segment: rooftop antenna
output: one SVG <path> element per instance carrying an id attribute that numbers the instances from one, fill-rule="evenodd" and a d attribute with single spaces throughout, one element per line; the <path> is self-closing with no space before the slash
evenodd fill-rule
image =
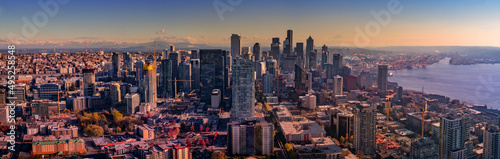
<path id="1" fill-rule="evenodd" d="M 153 55 L 154 63 L 154 67 L 156 67 L 156 41 L 154 41 L 154 50 Z"/>
<path id="2" fill-rule="evenodd" d="M 87 41 L 85 41 L 85 53 L 87 54 L 88 53 L 87 50 Z"/>

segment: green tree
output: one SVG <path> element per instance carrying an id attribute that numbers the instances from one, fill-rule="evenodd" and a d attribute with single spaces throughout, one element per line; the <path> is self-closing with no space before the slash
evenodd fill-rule
<path id="1" fill-rule="evenodd" d="M 84 132 L 90 136 L 102 136 L 104 132 L 102 127 L 95 125 L 91 124 L 93 125 L 88 125 L 84 130 Z"/>
<path id="2" fill-rule="evenodd" d="M 346 139 L 343 137 L 345 136 L 341 136 L 339 141 L 341 142 L 339 143 L 343 143 L 341 144 L 345 143 Z"/>
<path id="3" fill-rule="evenodd" d="M 286 151 L 291 151 L 293 148 L 290 144 L 286 143 L 285 146 Z"/>

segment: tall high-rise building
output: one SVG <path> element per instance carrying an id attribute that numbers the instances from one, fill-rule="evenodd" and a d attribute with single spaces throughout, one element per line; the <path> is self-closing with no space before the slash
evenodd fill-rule
<path id="1" fill-rule="evenodd" d="M 187 93 L 191 92 L 192 89 L 191 84 L 192 83 L 191 80 L 192 73 L 191 70 L 191 65 L 190 63 L 182 62 L 179 66 L 179 74 L 180 80 L 184 80 L 179 82 L 180 83 L 181 83 L 180 87 L 178 86 L 179 91 L 182 91 Z"/>
<path id="2" fill-rule="evenodd" d="M 300 58 L 304 58 L 304 46 L 302 45 L 305 45 L 301 42 L 297 42 L 299 43 L 296 43 L 296 48 L 295 46 L 294 52 L 296 52 L 298 57 Z"/>
<path id="3" fill-rule="evenodd" d="M 272 56 L 273 58 L 278 60 L 279 59 L 280 51 L 281 53 L 280 49 L 281 45 L 280 40 L 278 37 L 274 37 L 273 39 L 272 37 L 271 49 L 271 53 L 270 51 L 269 56 Z"/>
<path id="4" fill-rule="evenodd" d="M 457 159 L 464 159 L 468 157 L 467 150 L 465 143 L 469 140 L 470 134 L 471 119 L 465 115 L 460 115 L 455 112 L 452 112 L 441 118 L 440 124 L 439 139 L 439 159 L 446 159 L 450 158 Z"/>
<path id="5" fill-rule="evenodd" d="M 116 82 L 112 82 L 114 83 L 111 83 L 110 88 L 110 93 L 111 101 L 115 104 L 120 103 L 121 101 L 121 95 L 120 84 Z"/>
<path id="6" fill-rule="evenodd" d="M 263 83 L 261 88 L 265 96 L 266 95 L 271 95 L 273 94 L 273 90 L 274 86 L 273 80 L 275 76 L 276 75 L 270 74 L 266 73 L 268 74 L 263 74 L 262 77 L 262 83 Z"/>
<path id="7" fill-rule="evenodd" d="M 234 122 L 228 123 L 227 127 L 228 132 L 227 149 L 229 154 L 252 155 L 267 155 L 273 153 L 274 142 L 273 129 L 272 123 L 268 123 L 264 122 L 256 123 L 253 120 L 248 122 Z"/>
<path id="8" fill-rule="evenodd" d="M 368 104 L 359 104 L 354 111 L 354 133 L 353 140 L 354 138 L 353 146 L 356 151 L 362 151 L 366 155 L 372 155 L 376 153 L 376 110 Z"/>
<path id="9" fill-rule="evenodd" d="M 262 60 L 263 55 L 262 57 L 261 45 L 259 43 L 255 43 L 253 47 L 252 53 L 253 51 L 253 56 L 255 57 L 255 61 L 259 61 Z"/>
<path id="10" fill-rule="evenodd" d="M 168 59 L 170 51 L 167 49 L 165 49 L 163 53 L 162 51 L 162 59 L 161 57 L 162 61 L 164 59 Z"/>
<path id="11" fill-rule="evenodd" d="M 495 125 L 491 125 L 483 134 L 484 140 L 484 145 L 483 158 L 488 159 L 500 159 L 500 131 L 499 127 Z"/>
<path id="12" fill-rule="evenodd" d="M 142 80 L 143 78 L 144 73 L 143 68 L 144 62 L 142 61 L 137 61 L 135 64 L 136 77 L 136 81 L 138 82 Z"/>
<path id="13" fill-rule="evenodd" d="M 309 89 L 311 89 L 309 86 L 309 74 L 300 67 L 301 66 L 295 65 L 295 88 L 296 92 L 303 95 L 308 92 Z"/>
<path id="14" fill-rule="evenodd" d="M 305 64 L 305 60 L 304 47 L 302 42 L 298 42 L 300 43 L 296 43 L 296 48 L 295 46 L 294 52 L 296 53 L 297 57 L 297 64 L 302 67 L 304 67 Z"/>
<path id="15" fill-rule="evenodd" d="M 206 104 L 210 104 L 211 100 L 211 94 L 213 89 L 218 89 L 222 91 L 222 98 L 224 98 L 226 84 L 225 83 L 225 59 L 227 51 L 219 49 L 201 49 L 200 52 L 200 80 L 201 84 L 200 89 L 201 102 L 205 102 Z"/>
<path id="16" fill-rule="evenodd" d="M 256 61 L 255 64 L 256 74 L 256 78 L 259 79 L 262 77 L 262 74 L 265 74 L 267 69 L 266 68 L 266 62 L 263 60 L 258 60 L 260 61 Z"/>
<path id="17" fill-rule="evenodd" d="M 179 76 L 180 72 L 179 66 L 181 62 L 181 54 L 176 52 L 173 52 L 169 54 L 169 60 L 171 60 L 172 64 L 172 79 L 176 79 L 178 80 L 182 78 Z M 182 83 L 177 81 L 171 81 L 173 86 L 175 86 L 175 83 L 177 83 L 178 88 L 181 87 L 182 87 Z"/>
<path id="18" fill-rule="evenodd" d="M 306 41 L 306 68 L 311 68 L 311 66 L 315 66 L 316 64 L 315 62 L 316 56 L 315 52 L 313 55 L 314 48 L 315 48 L 314 44 L 314 40 L 310 35 L 309 37 Z"/>
<path id="19" fill-rule="evenodd" d="M 253 53 L 251 52 L 251 48 L 249 47 L 242 47 L 241 56 L 243 58 L 249 60 L 253 60 Z"/>
<path id="20" fill-rule="evenodd" d="M 144 93 L 144 101 L 147 103 L 152 103 L 156 104 L 157 97 L 156 78 L 156 70 L 154 65 L 152 64 L 147 64 L 143 66 L 144 74 L 144 79 L 142 85 L 142 86 Z"/>
<path id="21" fill-rule="evenodd" d="M 171 53 L 176 51 L 176 50 L 174 45 L 170 45 L 170 51 Z"/>
<path id="22" fill-rule="evenodd" d="M 340 70 L 343 65 L 343 58 L 341 54 L 333 54 L 332 59 L 333 68 L 332 72 L 333 70 L 333 75 L 339 75 Z"/>
<path id="23" fill-rule="evenodd" d="M 121 62 L 121 57 L 120 53 L 114 52 L 112 55 L 112 68 L 113 66 L 112 72 L 112 76 L 113 78 L 117 78 L 118 76 L 118 71 L 120 70 Z"/>
<path id="24" fill-rule="evenodd" d="M 238 57 L 238 55 L 239 57 L 241 53 L 240 51 L 241 45 L 240 47 L 241 36 L 238 34 L 232 34 L 231 39 L 231 56 L 234 58 Z"/>
<path id="25" fill-rule="evenodd" d="M 343 77 L 342 77 L 338 75 L 334 77 L 334 95 L 342 95 L 343 93 Z"/>
<path id="26" fill-rule="evenodd" d="M 96 91 L 95 80 L 95 70 L 93 69 L 84 69 L 82 70 L 83 74 L 83 86 L 84 96 L 91 96 L 95 95 Z"/>
<path id="27" fill-rule="evenodd" d="M 172 60 L 168 59 L 162 59 L 159 68 L 160 73 L 158 91 L 159 89 L 158 93 L 161 98 L 164 98 L 173 97 L 174 93 L 173 83 L 171 80 L 173 80 L 173 68 L 172 64 L 173 64 Z"/>
<path id="28" fill-rule="evenodd" d="M 191 75 L 192 85 L 191 83 L 192 89 L 193 89 L 197 92 L 201 91 L 200 90 L 200 60 L 198 59 L 192 59 L 190 60 L 191 68 Z"/>
<path id="29" fill-rule="evenodd" d="M 283 45 L 284 49 L 284 50 L 283 54 L 288 55 L 292 55 L 293 53 L 293 31 L 291 30 L 287 30 L 287 36 L 285 40 Z"/>
<path id="30" fill-rule="evenodd" d="M 136 93 L 132 94 L 126 94 L 125 99 L 126 104 L 127 106 L 127 110 L 126 110 L 128 114 L 134 114 L 139 111 L 140 99 L 140 95 Z"/>
<path id="31" fill-rule="evenodd" d="M 130 71 L 133 69 L 133 63 L 131 55 L 129 52 L 126 52 L 123 57 L 124 64 L 125 70 Z"/>
<path id="32" fill-rule="evenodd" d="M 317 63 L 317 53 L 316 51 L 312 51 L 307 53 L 305 54 L 307 54 L 306 59 L 306 64 L 307 68 L 305 69 L 316 69 Z"/>
<path id="33" fill-rule="evenodd" d="M 278 68 L 277 61 L 276 59 L 268 59 L 266 63 L 266 68 L 268 73 L 273 75 L 274 76 L 278 75 L 277 66 Z"/>
<path id="34" fill-rule="evenodd" d="M 237 58 L 233 60 L 232 76 L 231 80 L 232 88 L 232 97 L 231 120 L 234 121 L 242 121 L 248 118 L 253 117 L 255 112 L 253 107 L 255 103 L 255 91 L 254 62 L 250 60 Z"/>
<path id="35" fill-rule="evenodd" d="M 386 65 L 378 65 L 378 72 L 377 83 L 379 91 L 384 94 L 387 92 L 387 85 L 388 79 L 387 81 L 388 75 L 388 66 Z"/>
<path id="36" fill-rule="evenodd" d="M 199 55 L 198 50 L 191 50 L 191 55 L 190 59 L 199 59 Z"/>

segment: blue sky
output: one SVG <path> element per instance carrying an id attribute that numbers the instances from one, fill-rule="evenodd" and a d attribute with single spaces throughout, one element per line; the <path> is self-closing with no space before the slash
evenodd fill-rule
<path id="1" fill-rule="evenodd" d="M 38 31 L 35 36 L 22 42 L 25 46 L 38 47 L 57 45 L 63 47 L 80 43 L 85 40 L 92 41 L 96 43 L 102 42 L 137 43 L 148 42 L 155 39 L 173 42 L 185 42 L 207 44 L 217 46 L 229 46 L 229 36 L 233 33 L 238 33 L 242 35 L 242 43 L 249 46 L 257 41 L 263 44 L 270 43 L 272 37 L 280 37 L 283 41 L 288 28 L 294 30 L 294 42 L 304 42 L 309 35 L 314 38 L 318 46 L 324 44 L 332 46 L 339 45 L 356 45 L 356 27 L 364 29 L 367 24 L 377 20 L 370 14 L 372 10 L 376 12 L 387 9 L 392 0 L 372 1 L 309 0 L 305 1 L 293 0 L 241 0 L 241 3 L 232 6 L 228 0 L 159 0 L 136 1 L 126 0 L 70 0 L 65 4 L 60 4 L 59 11 L 54 17 L 49 17 L 47 24 L 41 27 L 37 27 Z M 390 23 L 386 26 L 381 28 L 377 34 L 369 38 L 369 42 L 362 46 L 433 46 L 440 45 L 479 46 L 500 46 L 499 38 L 500 34 L 500 1 L 488 0 L 458 0 L 454 1 L 428 0 L 399 0 L 400 6 L 404 9 L 398 14 L 392 14 Z M 1 0 L 0 5 L 0 47 L 8 41 L 7 34 L 12 33 L 22 36 L 22 28 L 24 24 L 22 17 L 32 20 L 33 15 L 43 10 L 37 1 Z M 214 1 L 229 5 L 232 10 L 224 13 L 222 21 L 213 5 Z M 57 0 L 40 0 L 44 2 Z"/>

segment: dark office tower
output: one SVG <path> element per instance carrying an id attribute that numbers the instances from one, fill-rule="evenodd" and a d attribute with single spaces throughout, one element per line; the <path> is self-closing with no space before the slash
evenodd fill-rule
<path id="1" fill-rule="evenodd" d="M 124 55 L 123 59 L 124 63 L 125 70 L 126 69 L 129 73 L 132 70 L 133 66 L 131 54 L 128 52 L 127 51 Z"/>
<path id="2" fill-rule="evenodd" d="M 308 52 L 306 57 L 306 61 L 307 65 L 305 66 L 308 66 L 307 69 L 316 69 L 317 61 L 316 63 L 317 53 L 314 51 L 310 51 L 312 52 Z"/>
<path id="3" fill-rule="evenodd" d="M 84 69 L 82 70 L 83 74 L 83 80 L 84 92 L 84 96 L 92 96 L 96 93 L 95 90 L 96 90 L 95 83 L 95 73 L 94 69 Z"/>
<path id="4" fill-rule="evenodd" d="M 174 45 L 170 45 L 170 52 L 172 53 L 176 51 L 175 48 L 175 46 Z"/>
<path id="5" fill-rule="evenodd" d="M 321 66 L 324 71 L 325 68 L 325 64 L 327 63 L 328 59 L 328 52 L 322 52 L 321 55 Z"/>
<path id="6" fill-rule="evenodd" d="M 296 46 L 294 51 L 298 54 L 296 55 L 300 58 L 303 58 L 304 56 L 304 50 L 303 43 L 296 43 Z"/>
<path id="7" fill-rule="evenodd" d="M 171 60 L 172 64 L 172 80 L 175 79 L 180 80 L 179 71 L 180 73 L 179 65 L 181 62 L 181 57 L 180 53 L 175 52 L 171 52 L 169 55 L 169 60 Z M 177 84 L 178 88 L 182 87 L 182 82 L 177 82 Z M 172 86 L 175 86 L 176 81 L 170 81 L 172 82 Z"/>
<path id="8" fill-rule="evenodd" d="M 353 140 L 354 138 L 353 146 L 356 151 L 362 151 L 366 155 L 372 155 L 376 153 L 376 115 L 377 113 L 375 109 L 368 104 L 359 104 L 354 111 L 354 133 Z"/>
<path id="9" fill-rule="evenodd" d="M 279 60 L 280 51 L 280 47 L 281 47 L 280 41 L 278 37 L 274 37 L 276 38 L 272 38 L 271 49 L 271 53 L 270 51 L 269 56 L 272 56 L 274 59 Z"/>
<path id="10" fill-rule="evenodd" d="M 298 94 L 299 92 L 299 95 L 303 95 L 307 93 L 309 84 L 309 74 L 303 69 L 300 66 L 296 65 L 295 66 L 295 89 Z"/>
<path id="11" fill-rule="evenodd" d="M 113 68 L 112 77 L 116 79 L 118 76 L 118 72 L 120 69 L 121 63 L 120 59 L 121 61 L 121 55 L 119 53 L 115 52 L 114 52 L 112 56 L 112 64 Z"/>
<path id="12" fill-rule="evenodd" d="M 298 62 L 299 66 L 304 67 L 305 63 L 305 57 L 303 43 L 296 43 L 296 47 L 295 47 L 294 51 L 296 54 L 298 59 L 297 60 L 297 64 Z"/>
<path id="13" fill-rule="evenodd" d="M 334 75 L 338 75 L 341 68 L 343 64 L 342 65 L 343 59 L 342 55 L 338 54 L 333 54 L 332 58 Z"/>
<path id="14" fill-rule="evenodd" d="M 191 57 L 189 58 L 194 59 L 199 59 L 199 57 L 198 50 L 191 50 Z"/>
<path id="15" fill-rule="evenodd" d="M 239 55 L 240 57 L 241 51 L 240 53 L 241 44 L 240 46 L 241 36 L 238 34 L 232 34 L 231 39 L 231 56 L 234 58 L 238 57 Z"/>
<path id="16" fill-rule="evenodd" d="M 200 63 L 199 59 L 191 59 L 190 63 L 191 65 L 191 71 L 192 89 L 193 89 L 197 92 L 201 91 L 200 90 Z"/>
<path id="17" fill-rule="evenodd" d="M 287 41 L 283 44 L 284 46 L 284 53 L 282 54 L 291 55 L 293 54 L 293 31 L 291 30 L 287 30 L 287 38 L 284 40 Z"/>
<path id="18" fill-rule="evenodd" d="M 162 59 L 168 59 L 170 51 L 167 49 L 165 49 L 163 53 L 162 51 Z"/>
<path id="19" fill-rule="evenodd" d="M 211 104 L 211 94 L 214 89 L 224 90 L 225 86 L 224 76 L 225 70 L 225 58 L 227 51 L 219 49 L 201 49 L 200 52 L 200 74 L 201 90 L 200 94 L 201 98 L 201 102 L 205 102 L 207 104 Z M 221 94 L 224 95 L 224 92 Z"/>
<path id="20" fill-rule="evenodd" d="M 313 53 L 314 49 L 314 41 L 310 35 L 309 37 L 306 41 L 306 68 L 311 68 L 311 66 L 315 66 L 316 55 L 317 54 Z M 313 62 L 315 63 L 312 63 Z"/>
<path id="21" fill-rule="evenodd" d="M 161 60 L 159 71 L 160 70 L 159 86 L 158 93 L 159 93 L 161 98 L 164 98 L 173 97 L 174 93 L 173 89 L 174 89 L 172 84 L 173 84 L 171 80 L 173 79 L 172 74 L 172 60 L 168 59 Z"/>
<path id="22" fill-rule="evenodd" d="M 387 85 L 388 79 L 387 81 L 388 73 L 388 66 L 386 65 L 378 65 L 378 72 L 377 83 L 379 91 L 380 92 L 383 94 L 386 93 L 387 89 Z"/>
<path id="23" fill-rule="evenodd" d="M 322 70 L 325 70 L 326 69 L 325 64 L 328 63 L 328 58 L 329 56 L 328 47 L 325 45 L 322 46 L 321 57 L 321 66 Z"/>
<path id="24" fill-rule="evenodd" d="M 261 45 L 259 43 L 255 43 L 253 47 L 253 54 L 255 61 L 257 61 L 261 60 L 263 56 L 262 57 Z"/>
<path id="25" fill-rule="evenodd" d="M 179 74 L 180 80 L 184 80 L 182 81 L 180 81 L 181 85 L 176 88 L 180 91 L 187 93 L 191 92 L 192 88 L 191 79 L 192 74 L 191 69 L 191 65 L 190 63 L 182 62 L 179 66 Z"/>
<path id="26" fill-rule="evenodd" d="M 136 77 L 136 81 L 139 82 L 143 79 L 143 68 L 144 62 L 142 61 L 137 61 L 135 64 Z"/>

